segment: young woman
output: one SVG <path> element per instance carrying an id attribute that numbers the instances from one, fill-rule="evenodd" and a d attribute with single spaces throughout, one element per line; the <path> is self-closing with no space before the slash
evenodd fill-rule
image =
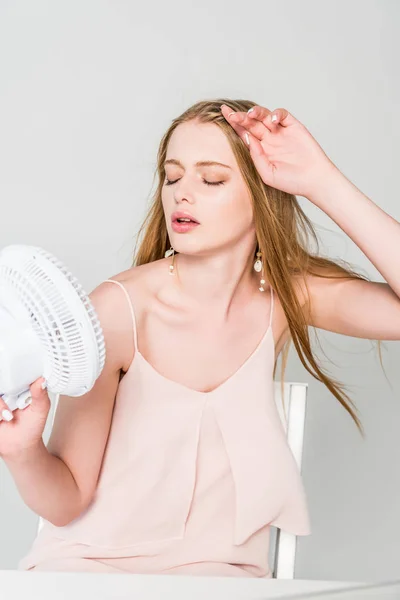
<path id="1" fill-rule="evenodd" d="M 308 333 L 309 326 L 357 337 L 384 340 L 400 340 L 400 252 L 400 225 L 358 190 L 335 166 L 303 124 L 284 108 L 272 111 L 247 100 L 200 101 L 174 120 L 160 143 L 157 169 L 159 181 L 152 205 L 141 230 L 142 238 L 133 267 L 100 284 L 90 295 L 103 326 L 107 350 L 107 364 L 92 390 L 82 398 L 60 398 L 47 449 L 41 438 L 51 403 L 39 380 L 32 385 L 33 405 L 0 423 L 0 451 L 14 478 L 23 499 L 45 522 L 28 555 L 19 563 L 19 569 L 191 574 L 272 577 L 267 557 L 271 524 L 300 536 L 311 533 L 306 496 L 273 399 L 273 381 L 277 357 L 292 340 L 305 368 L 328 387 L 361 429 L 361 424 L 341 386 L 322 371 L 312 353 Z M 346 267 L 310 251 L 306 232 L 315 233 L 294 195 L 301 195 L 327 213 L 359 246 L 388 283 L 372 282 Z"/>

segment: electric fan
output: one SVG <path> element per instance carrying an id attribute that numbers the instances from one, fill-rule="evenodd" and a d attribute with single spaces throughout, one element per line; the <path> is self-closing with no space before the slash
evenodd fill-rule
<path id="1" fill-rule="evenodd" d="M 90 390 L 101 373 L 105 362 L 105 345 L 102 328 L 89 298 L 77 280 L 59 260 L 41 248 L 24 245 L 10 245 L 0 251 L 0 393 L 10 410 L 23 409 L 31 403 L 30 385 L 41 376 L 46 379 L 48 391 L 75 397 L 83 395 Z"/>

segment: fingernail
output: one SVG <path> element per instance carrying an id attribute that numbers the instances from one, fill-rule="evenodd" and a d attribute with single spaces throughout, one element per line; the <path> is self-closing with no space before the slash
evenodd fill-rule
<path id="1" fill-rule="evenodd" d="M 278 118 L 277 115 L 273 115 L 271 119 L 272 122 L 276 122 Z"/>
<path id="2" fill-rule="evenodd" d="M 5 419 L 7 421 L 11 421 L 13 419 L 13 415 L 8 409 L 4 409 L 1 414 L 2 414 L 3 419 Z"/>
<path id="3" fill-rule="evenodd" d="M 41 385 L 41 389 L 43 390 L 47 388 L 47 384 L 46 380 L 44 380 Z"/>
<path id="4" fill-rule="evenodd" d="M 237 114 L 234 112 L 235 111 L 231 112 L 228 114 L 228 118 L 232 115 Z"/>
<path id="5" fill-rule="evenodd" d="M 246 131 L 245 136 L 246 142 L 249 146 L 250 144 L 249 139 L 249 135 Z"/>
<path id="6" fill-rule="evenodd" d="M 246 112 L 249 113 L 251 112 L 254 111 L 254 107 L 251 108 Z"/>

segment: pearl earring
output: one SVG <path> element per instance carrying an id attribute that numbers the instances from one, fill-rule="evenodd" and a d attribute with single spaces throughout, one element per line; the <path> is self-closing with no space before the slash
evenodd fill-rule
<path id="1" fill-rule="evenodd" d="M 254 270 L 257 272 L 262 272 L 261 275 L 260 285 L 259 290 L 263 293 L 264 289 L 263 285 L 265 284 L 264 273 L 264 268 L 262 258 L 262 254 L 259 250 L 256 254 L 257 258 L 254 264 Z"/>
<path id="2" fill-rule="evenodd" d="M 169 274 L 172 275 L 173 275 L 174 271 L 174 264 L 175 254 L 175 250 L 171 247 L 170 249 L 165 252 L 165 258 L 167 258 L 171 256 L 171 255 L 173 256 L 172 263 L 169 267 Z"/>

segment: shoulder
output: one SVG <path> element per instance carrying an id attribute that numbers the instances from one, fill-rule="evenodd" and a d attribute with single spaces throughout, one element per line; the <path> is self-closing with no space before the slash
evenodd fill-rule
<path id="1" fill-rule="evenodd" d="M 293 288 L 296 294 L 297 299 L 302 309 L 304 309 L 308 304 L 310 296 L 311 295 L 314 282 L 314 278 L 308 274 L 304 275 L 294 275 L 292 278 L 292 282 Z"/>
<path id="2" fill-rule="evenodd" d="M 105 337 L 108 343 L 108 349 L 114 360 L 119 364 L 122 371 L 126 371 L 131 363 L 134 351 L 133 340 L 133 326 L 129 303 L 124 292 L 118 285 L 104 280 L 89 295 L 92 303 L 100 320 Z M 131 267 L 121 272 L 114 274 L 107 278 L 115 281 L 124 287 L 134 308 L 137 324 L 138 318 L 143 310 L 152 307 L 163 286 L 165 274 L 169 277 L 168 262 L 164 259 L 143 265 Z"/>
<path id="3" fill-rule="evenodd" d="M 313 297 L 317 294 L 320 287 L 324 285 L 327 279 L 306 273 L 307 274 L 295 274 L 291 276 L 291 285 L 298 302 L 307 322 L 309 321 L 309 312 Z M 276 351 L 277 357 L 285 344 L 291 337 L 288 321 L 279 296 L 277 294 L 277 323 L 276 328 L 277 332 L 276 336 L 277 340 Z"/>
<path id="4" fill-rule="evenodd" d="M 314 272 L 299 276 L 293 277 L 293 286 L 307 326 L 315 327 L 318 320 L 314 317 L 319 314 L 327 314 L 328 310 L 335 312 L 334 306 L 336 300 L 342 293 L 342 286 L 346 278 L 333 269 L 325 268 L 314 268 Z M 320 327 L 325 329 L 330 327 Z"/>
<path id="5" fill-rule="evenodd" d="M 169 272 L 168 267 L 169 263 L 168 259 L 161 259 L 143 265 L 130 267 L 126 270 L 111 276 L 108 278 L 120 283 L 124 286 L 134 303 L 139 307 L 144 303 L 152 302 L 157 296 L 168 280 Z M 111 283 L 103 282 L 104 285 L 117 291 L 119 297 L 126 301 L 125 296 L 117 286 Z"/>
<path id="6" fill-rule="evenodd" d="M 345 279 L 344 277 L 340 277 L 336 271 L 320 268 L 315 271 L 315 273 L 307 273 L 302 276 L 297 276 L 293 277 L 293 284 L 300 304 L 303 310 L 308 309 L 313 300 L 320 300 L 322 301 L 335 291 L 335 290 Z"/>

